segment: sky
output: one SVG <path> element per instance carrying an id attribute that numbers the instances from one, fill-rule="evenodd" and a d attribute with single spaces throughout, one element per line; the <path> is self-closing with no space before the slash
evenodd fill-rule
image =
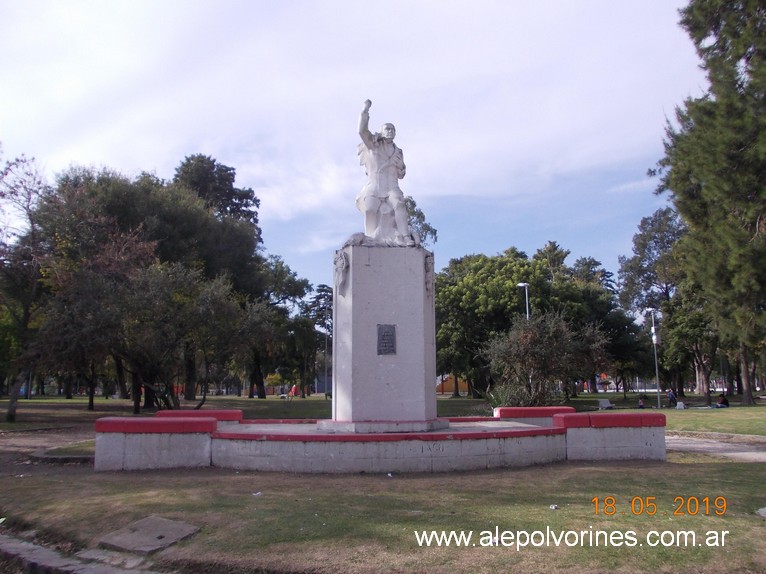
<path id="1" fill-rule="evenodd" d="M 50 179 L 72 166 L 106 167 L 132 178 L 145 171 L 169 180 L 185 157 L 199 152 L 237 170 L 237 187 L 252 187 L 262 203 L 259 212 L 266 254 L 280 255 L 293 271 L 313 284 L 332 284 L 333 253 L 353 234 L 363 230 L 363 217 L 353 203 L 366 178 L 357 158 L 359 113 L 366 98 L 372 101 L 370 125 L 374 132 L 384 122 L 393 122 L 408 170 L 400 188 L 415 200 L 439 235 L 433 249 L 437 272 L 452 259 L 475 253 L 494 255 L 514 246 L 531 256 L 551 240 L 571 252 L 566 264 L 592 256 L 616 274 L 620 254 L 629 256 L 639 221 L 667 203 L 653 192 L 658 182 L 645 174 L 662 157 L 665 126 L 686 98 L 702 96 L 707 84 L 691 41 L 678 24 L 678 10 L 687 3 L 676 0 L 391 0 L 375 2 L 345 0 L 0 0 L 0 140 L 4 161 L 22 153 L 34 157 Z"/>

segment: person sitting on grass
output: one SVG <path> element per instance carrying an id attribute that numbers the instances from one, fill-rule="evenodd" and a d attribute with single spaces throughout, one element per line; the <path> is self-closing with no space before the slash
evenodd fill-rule
<path id="1" fill-rule="evenodd" d="M 725 395 L 721 393 L 718 398 L 716 405 L 714 405 L 714 408 L 725 408 L 729 407 L 729 402 Z"/>

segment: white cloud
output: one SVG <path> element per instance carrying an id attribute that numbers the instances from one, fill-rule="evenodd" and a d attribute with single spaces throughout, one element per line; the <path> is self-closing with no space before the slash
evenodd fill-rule
<path id="1" fill-rule="evenodd" d="M 55 173 L 73 163 L 109 167 L 131 175 L 146 169 L 168 178 L 186 154 L 205 153 L 237 169 L 239 185 L 253 187 L 261 199 L 265 238 L 271 252 L 292 254 L 307 267 L 295 271 L 311 276 L 313 269 L 300 254 L 318 253 L 330 258 L 332 247 L 362 226 L 352 201 L 364 181 L 356 156 L 356 120 L 362 101 L 372 98 L 372 124 L 394 121 L 409 170 L 402 186 L 435 222 L 448 213 L 463 213 L 484 205 L 496 221 L 516 218 L 527 209 L 545 213 L 564 188 L 588 187 L 594 204 L 609 205 L 611 195 L 624 195 L 636 184 L 628 212 L 614 205 L 615 217 L 637 219 L 617 223 L 631 230 L 657 203 L 649 185 L 641 202 L 643 173 L 661 156 L 664 121 L 686 96 L 699 95 L 705 83 L 689 40 L 676 24 L 681 0 L 651 0 L 629 3 L 606 0 L 543 0 L 539 2 L 398 0 L 370 4 L 354 1 L 262 0 L 90 0 L 5 2 L 0 42 L 0 53 L 15 55 L 6 63 L 0 93 L 0 137 L 8 157 L 25 151 Z M 493 254 L 515 243 L 514 234 L 479 227 L 471 238 Z M 439 245 L 465 246 L 460 219 L 443 221 Z M 583 201 L 566 212 L 567 218 L 588 220 L 594 210 Z M 593 238 L 593 255 L 610 250 Z M 534 241 L 536 229 L 522 231 Z M 462 254 L 449 251 L 440 260 Z"/>

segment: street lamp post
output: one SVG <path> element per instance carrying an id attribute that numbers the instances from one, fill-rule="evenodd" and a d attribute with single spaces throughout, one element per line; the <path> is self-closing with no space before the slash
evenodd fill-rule
<path id="1" fill-rule="evenodd" d="M 524 288 L 525 292 L 526 308 L 526 316 L 527 322 L 530 318 L 529 297 L 528 293 L 529 283 L 524 282 L 516 284 L 518 288 Z"/>
<path id="2" fill-rule="evenodd" d="M 655 372 L 655 379 L 657 395 L 657 409 L 661 408 L 661 401 L 659 379 L 658 361 L 657 354 L 657 347 L 658 341 L 655 324 L 654 312 L 655 311 L 651 310 L 652 325 L 651 329 L 653 348 L 654 352 Z"/>

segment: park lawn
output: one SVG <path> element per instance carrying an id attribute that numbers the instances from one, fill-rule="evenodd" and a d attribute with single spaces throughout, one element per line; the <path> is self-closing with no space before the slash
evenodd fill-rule
<path id="1" fill-rule="evenodd" d="M 692 407 L 681 410 L 667 408 L 655 409 L 653 398 L 647 401 L 648 408 L 642 411 L 636 408 L 638 397 L 634 392 L 625 399 L 621 393 L 600 393 L 596 395 L 582 394 L 568 403 L 580 412 L 596 409 L 599 398 L 608 398 L 616 407 L 616 412 L 660 412 L 667 417 L 667 431 L 681 431 L 703 433 L 718 433 L 766 436 L 766 401 L 761 400 L 755 407 L 742 407 L 735 397 L 731 401 L 732 406 L 727 409 L 713 409 L 704 407 L 704 397 L 692 395 L 684 400 Z"/>
<path id="2" fill-rule="evenodd" d="M 684 431 L 706 433 L 710 432 L 745 435 L 755 435 L 766 436 L 766 406 L 760 405 L 753 407 L 731 407 L 727 409 L 696 409 L 674 410 L 670 409 L 661 411 L 667 416 L 667 431 Z"/>
<path id="3" fill-rule="evenodd" d="M 669 462 L 566 463 L 527 468 L 440 474 L 306 475 L 209 469 L 96 474 L 87 465 L 20 465 L 3 477 L 4 493 L 0 514 L 13 526 L 35 528 L 58 541 L 70 540 L 91 548 L 103 534 L 153 514 L 202 526 L 201 533 L 155 557 L 161 564 L 184 572 L 379 573 L 471 572 L 477 574 L 514 571 L 580 574 L 588 572 L 718 573 L 766 571 L 766 554 L 762 548 L 764 522 L 753 512 L 766 505 L 762 482 L 766 464 L 732 463 L 702 456 L 671 453 Z M 728 531 L 722 547 L 591 546 L 587 538 L 598 530 L 632 532 L 642 544 L 649 531 L 694 531 L 698 545 L 712 532 Z M 482 546 L 481 531 L 506 531 L 584 531 L 586 544 L 567 547 Z M 420 547 L 415 532 L 452 530 L 473 531 L 472 546 L 457 548 Z M 679 504 L 674 497 L 726 497 L 726 514 L 717 517 L 714 505 L 693 515 L 672 516 Z M 657 514 L 647 515 L 643 501 L 656 503 Z M 607 496 L 616 498 L 613 511 L 603 507 Z"/>
<path id="4" fill-rule="evenodd" d="M 30 400 L 23 399 L 19 401 L 16 424 L 0 422 L 0 432 L 5 431 L 57 428 L 92 423 L 98 418 L 105 416 L 132 416 L 132 404 L 127 400 L 96 398 L 94 411 L 87 411 L 87 398 L 78 396 L 70 400 L 56 397 L 36 397 Z M 755 407 L 741 407 L 734 401 L 729 409 L 692 408 L 683 410 L 662 408 L 658 411 L 667 416 L 667 431 L 711 432 L 766 436 L 766 405 L 760 404 Z M 208 397 L 203 408 L 233 408 L 242 410 L 245 419 L 322 419 L 331 418 L 331 400 L 325 400 L 324 395 L 317 395 L 304 399 L 298 398 L 288 401 L 271 396 L 264 400 L 230 396 Z M 437 409 L 439 417 L 474 416 L 492 416 L 491 408 L 482 400 L 444 396 L 437 400 Z M 598 400 L 591 395 L 582 395 L 568 404 L 580 411 L 594 411 Z M 622 395 L 600 394 L 619 406 L 617 412 L 642 412 L 637 409 L 627 409 L 620 401 Z M 0 416 L 7 410 L 7 400 L 0 400 Z M 623 404 L 634 405 L 636 401 L 629 395 Z M 193 408 L 197 402 L 186 402 L 182 408 Z M 155 411 L 147 411 L 140 416 L 153 416 Z M 645 412 L 656 412 L 654 408 Z"/>
<path id="5" fill-rule="evenodd" d="M 87 411 L 87 397 L 76 396 L 71 399 L 59 397 L 34 397 L 30 399 L 20 399 L 17 408 L 17 423 L 4 423 L 4 415 L 7 410 L 8 399 L 0 399 L 0 431 L 27 430 L 49 426 L 58 427 L 94 422 L 98 418 L 106 416 L 132 416 L 132 404 L 130 400 L 95 398 L 95 411 Z M 315 395 L 307 398 L 296 398 L 288 401 L 275 396 L 270 396 L 265 400 L 231 396 L 213 396 L 206 399 L 203 409 L 241 409 L 245 419 L 329 419 L 332 415 L 332 401 L 325 399 L 324 395 Z M 457 399 L 445 398 L 437 401 L 439 416 L 491 416 L 491 410 L 484 401 L 464 398 Z M 182 403 L 182 408 L 191 409 L 197 405 L 198 401 L 187 401 Z M 155 410 L 144 411 L 141 416 L 154 416 Z"/>
<path id="6" fill-rule="evenodd" d="M 696 455 L 669 453 L 669 462 L 565 463 L 526 468 L 442 474 L 306 475 L 208 469 L 96 474 L 89 465 L 49 465 L 24 462 L 0 470 L 3 486 L 0 513 L 12 527 L 39 530 L 45 539 L 92 547 L 103 534 L 151 514 L 190 522 L 203 528 L 197 536 L 159 555 L 159 561 L 184 573 L 256 571 L 287 573 L 470 572 L 605 572 L 766 572 L 766 553 L 762 549 L 764 521 L 753 513 L 766 505 L 763 483 L 765 464 L 732 462 Z M 501 531 L 581 531 L 633 531 L 640 541 L 650 530 L 693 531 L 701 543 L 708 532 L 729 531 L 723 547 L 593 547 L 588 543 L 572 547 L 484 547 L 479 535 L 496 527 Z M 78 397 L 72 400 L 37 398 L 19 403 L 19 423 L 42 429 L 87 425 L 100 416 L 130 414 L 130 401 L 97 399 L 95 412 L 86 411 L 86 399 Z M 668 429 L 704 432 L 738 430 L 747 434 L 763 434 L 763 408 L 734 407 L 727 410 L 662 410 L 668 417 Z M 274 397 L 263 401 L 234 397 L 210 397 L 207 408 L 243 408 L 246 418 L 329 418 L 330 403 L 321 396 L 287 402 Z M 451 529 L 475 532 L 470 547 L 428 548 L 418 546 L 414 532 Z M 486 414 L 483 401 L 445 398 L 438 400 L 439 415 Z M 709 499 L 709 510 L 675 517 L 676 497 Z M 716 517 L 715 498 L 726 497 L 726 515 Z M 605 497 L 615 497 L 614 514 L 604 514 Z M 651 517 L 641 510 L 648 501 L 656 504 L 658 512 Z"/>

